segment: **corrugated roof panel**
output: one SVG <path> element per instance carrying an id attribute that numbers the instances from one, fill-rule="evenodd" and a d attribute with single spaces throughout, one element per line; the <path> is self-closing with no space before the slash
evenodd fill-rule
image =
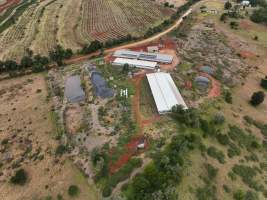
<path id="1" fill-rule="evenodd" d="M 113 61 L 114 66 L 115 65 L 120 65 L 129 64 L 131 66 L 135 66 L 140 68 L 144 68 L 155 69 L 156 65 L 157 67 L 157 62 L 144 61 L 140 60 L 133 59 L 117 58 Z"/>
<path id="2" fill-rule="evenodd" d="M 170 75 L 171 74 L 160 72 L 158 73 L 147 74 L 147 78 L 154 98 L 157 108 L 159 113 L 163 113 L 171 111 L 172 107 L 176 105 L 183 105 L 185 110 L 187 107 L 179 91 Z"/>

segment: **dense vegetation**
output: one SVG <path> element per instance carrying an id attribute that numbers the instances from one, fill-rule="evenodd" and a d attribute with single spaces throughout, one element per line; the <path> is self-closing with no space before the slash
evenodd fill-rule
<path id="1" fill-rule="evenodd" d="M 254 10 L 251 16 L 251 20 L 257 23 L 263 23 L 267 25 L 267 2 L 263 0 L 253 0 L 255 1 L 251 1 L 252 6 L 258 6 L 260 7 L 255 10 Z"/>

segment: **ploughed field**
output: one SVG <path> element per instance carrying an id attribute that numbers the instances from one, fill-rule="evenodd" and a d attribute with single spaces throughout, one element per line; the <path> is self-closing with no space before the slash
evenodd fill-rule
<path id="1" fill-rule="evenodd" d="M 46 54 L 58 44 L 66 48 L 70 48 L 74 50 L 78 50 L 84 45 L 90 43 L 90 41 L 97 40 L 104 42 L 115 39 L 121 38 L 129 34 L 136 36 L 141 36 L 151 27 L 156 26 L 169 17 L 175 11 L 169 8 L 165 8 L 163 5 L 151 0 L 79 0 L 74 1 L 70 0 L 26 0 L 16 1 L 8 0 L 0 3 L 0 5 L 6 5 L 3 10 L 0 10 L 0 59 L 14 58 L 18 59 L 25 54 L 27 48 L 33 49 L 34 53 Z"/>

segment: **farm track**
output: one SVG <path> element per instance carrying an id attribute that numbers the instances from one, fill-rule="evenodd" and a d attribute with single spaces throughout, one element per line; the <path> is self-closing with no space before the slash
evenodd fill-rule
<path id="1" fill-rule="evenodd" d="M 190 9 L 184 13 L 174 24 L 165 30 L 155 35 L 140 41 L 134 42 L 128 44 L 122 45 L 115 47 L 107 49 L 103 52 L 106 54 L 111 53 L 115 51 L 120 49 L 124 49 L 136 47 L 148 44 L 154 41 L 158 40 L 165 35 L 169 33 L 178 27 L 179 27 L 182 22 L 184 17 L 188 16 L 192 11 L 192 9 Z M 71 64 L 88 60 L 89 59 L 94 56 L 99 55 L 99 52 L 97 52 L 90 54 L 81 56 L 77 56 L 65 61 L 66 64 Z M 195 6 L 197 5 L 199 4 L 195 4 Z M 202 0 L 201 2 L 203 2 Z"/>

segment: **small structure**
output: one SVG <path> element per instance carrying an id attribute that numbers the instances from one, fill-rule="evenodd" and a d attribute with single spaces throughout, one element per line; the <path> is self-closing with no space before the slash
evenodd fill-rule
<path id="1" fill-rule="evenodd" d="M 154 73 L 148 74 L 146 75 L 153 95 L 159 114 L 164 114 L 170 112 L 175 105 L 182 105 L 184 109 L 187 109 L 187 106 L 184 101 L 179 91 L 169 73 L 157 72 L 158 73 Z"/>
<path id="2" fill-rule="evenodd" d="M 79 76 L 77 75 L 72 76 L 68 77 L 65 83 L 65 89 L 64 94 L 68 101 L 72 103 L 75 103 L 80 102 L 85 100 L 85 94 L 82 88 L 81 87 L 81 81 Z"/>
<path id="3" fill-rule="evenodd" d="M 202 76 L 198 76 L 194 79 L 196 80 L 194 80 L 198 87 L 206 89 L 207 88 L 208 88 L 210 81 L 207 77 Z"/>
<path id="4" fill-rule="evenodd" d="M 151 53 L 158 53 L 159 51 L 159 47 L 157 46 L 148 46 L 147 49 L 148 52 Z"/>
<path id="5" fill-rule="evenodd" d="M 95 71 L 94 71 L 92 72 L 91 73 L 91 79 L 95 93 L 95 95 L 100 97 L 103 98 L 110 98 L 114 96 L 114 90 L 108 87 L 106 80 L 105 80 L 99 72 Z"/>
<path id="6" fill-rule="evenodd" d="M 244 0 L 246 1 L 242 1 L 241 3 L 241 6 L 250 6 L 250 1 Z"/>
<path id="7" fill-rule="evenodd" d="M 123 65 L 127 64 L 131 67 L 134 67 L 146 69 L 152 69 L 152 70 L 156 69 L 157 65 L 157 62 L 153 62 L 140 60 L 134 59 L 118 58 L 117 58 L 113 61 L 113 65 L 121 66 L 125 66 Z"/>
<path id="8" fill-rule="evenodd" d="M 200 66 L 200 71 L 206 73 L 210 75 L 213 75 L 214 73 L 214 69 L 212 67 L 208 66 L 202 66 L 201 68 Z"/>
<path id="9" fill-rule="evenodd" d="M 172 63 L 173 59 L 173 56 L 171 55 L 166 54 L 154 53 L 141 52 L 126 50 L 118 50 L 114 52 L 113 56 L 119 58 L 135 59 L 140 60 L 156 62 L 168 64 Z"/>

